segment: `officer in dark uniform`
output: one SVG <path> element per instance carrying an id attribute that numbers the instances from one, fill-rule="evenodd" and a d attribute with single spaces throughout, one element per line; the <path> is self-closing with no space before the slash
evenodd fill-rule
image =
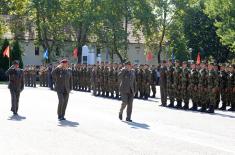
<path id="1" fill-rule="evenodd" d="M 55 82 L 55 90 L 57 93 L 59 101 L 57 113 L 58 115 L 58 119 L 61 121 L 66 119 L 64 118 L 67 105 L 69 97 L 69 94 L 72 89 L 72 72 L 68 67 L 68 61 L 65 59 L 64 59 L 60 61 L 60 65 L 59 65 L 52 71 L 52 75 L 53 79 Z"/>
<path id="2" fill-rule="evenodd" d="M 23 91 L 24 87 L 24 74 L 23 70 L 19 68 L 19 62 L 20 61 L 16 60 L 14 62 L 13 60 L 13 65 L 6 71 L 6 75 L 9 76 L 9 83 L 8 88 L 10 89 L 11 97 L 11 102 L 12 106 L 11 107 L 11 111 L 12 111 L 14 115 L 18 115 L 18 111 L 19 103 L 20 93 Z"/>

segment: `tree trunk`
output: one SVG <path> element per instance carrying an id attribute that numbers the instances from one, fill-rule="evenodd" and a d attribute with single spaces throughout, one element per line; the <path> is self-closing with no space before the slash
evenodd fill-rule
<path id="1" fill-rule="evenodd" d="M 164 40 L 166 28 L 166 11 L 164 10 L 163 26 L 162 34 L 159 44 L 158 60 L 158 63 L 161 63 L 161 57 L 162 49 L 162 45 Z"/>

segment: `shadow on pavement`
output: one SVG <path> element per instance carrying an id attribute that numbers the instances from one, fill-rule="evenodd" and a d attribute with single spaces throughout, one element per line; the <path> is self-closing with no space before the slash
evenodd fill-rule
<path id="1" fill-rule="evenodd" d="M 215 113 L 202 112 L 198 111 L 186 110 L 180 109 L 169 107 L 163 107 L 165 108 L 178 111 L 179 110 L 186 112 L 193 113 L 205 114 L 210 115 L 225 117 L 230 118 L 235 118 L 235 116 L 232 116 L 232 115 L 217 113 L 215 110 Z M 162 107 L 164 106 L 158 105 Z"/>
<path id="2" fill-rule="evenodd" d="M 18 115 L 13 115 L 9 117 L 8 120 L 17 121 L 21 121 L 25 119 L 26 119 L 26 117 Z"/>
<path id="3" fill-rule="evenodd" d="M 144 129 L 149 130 L 149 128 L 150 126 L 144 123 L 130 122 L 125 121 L 123 122 L 131 126 L 131 128 L 136 129 Z"/>
<path id="4" fill-rule="evenodd" d="M 76 127 L 80 124 L 77 122 L 70 121 L 66 120 L 62 120 L 64 121 L 59 121 L 59 122 L 58 126 L 63 127 Z"/>

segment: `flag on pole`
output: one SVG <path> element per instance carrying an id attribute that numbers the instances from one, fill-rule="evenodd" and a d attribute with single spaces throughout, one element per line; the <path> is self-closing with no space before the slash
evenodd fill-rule
<path id="1" fill-rule="evenodd" d="M 73 57 L 76 58 L 78 57 L 78 48 L 74 48 L 73 53 Z"/>
<path id="2" fill-rule="evenodd" d="M 49 59 L 48 53 L 48 49 L 46 49 L 43 55 L 44 60 L 45 59 Z"/>
<path id="3" fill-rule="evenodd" d="M 198 52 L 197 59 L 197 60 L 196 64 L 200 64 L 201 60 L 200 52 Z"/>
<path id="4" fill-rule="evenodd" d="M 10 58 L 10 48 L 11 47 L 7 46 L 3 53 L 3 56 L 6 57 Z"/>
<path id="5" fill-rule="evenodd" d="M 153 55 L 152 52 L 147 52 L 146 59 L 147 61 L 151 61 L 153 59 Z"/>

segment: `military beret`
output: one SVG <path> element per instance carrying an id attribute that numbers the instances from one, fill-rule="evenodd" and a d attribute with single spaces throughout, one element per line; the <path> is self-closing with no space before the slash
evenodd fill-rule
<path id="1" fill-rule="evenodd" d="M 63 59 L 59 62 L 62 63 L 68 63 L 68 60 L 67 59 Z"/>
<path id="2" fill-rule="evenodd" d="M 15 64 L 19 64 L 19 60 L 14 60 L 13 62 L 14 66 Z"/>

